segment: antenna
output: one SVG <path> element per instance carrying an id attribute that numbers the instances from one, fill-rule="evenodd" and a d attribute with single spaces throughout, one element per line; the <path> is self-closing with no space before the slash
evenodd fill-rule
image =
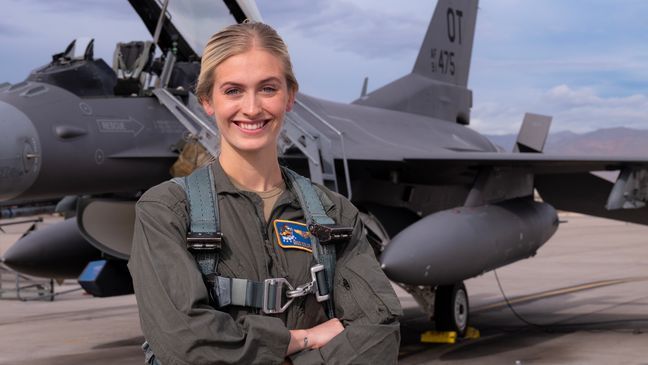
<path id="1" fill-rule="evenodd" d="M 364 79 L 362 88 L 360 98 L 365 97 L 367 95 L 368 81 L 368 77 L 365 77 Z"/>

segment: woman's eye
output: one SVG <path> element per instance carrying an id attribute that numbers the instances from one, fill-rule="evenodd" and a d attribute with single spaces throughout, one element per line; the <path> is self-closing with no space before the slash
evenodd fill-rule
<path id="1" fill-rule="evenodd" d="M 234 96 L 239 95 L 241 92 L 241 90 L 236 88 L 232 88 L 225 90 L 225 92 L 226 95 Z"/>
<path id="2" fill-rule="evenodd" d="M 274 93 L 278 90 L 275 87 L 271 86 L 264 86 L 261 91 L 268 94 Z"/>

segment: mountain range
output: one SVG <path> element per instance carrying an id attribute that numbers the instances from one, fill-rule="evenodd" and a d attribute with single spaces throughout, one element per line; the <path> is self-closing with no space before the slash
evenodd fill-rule
<path id="1" fill-rule="evenodd" d="M 563 131 L 554 133 L 550 133 L 546 143 L 544 152 L 548 154 L 587 155 L 620 155 L 637 157 L 648 156 L 648 130 L 634 129 L 621 127 L 613 128 L 601 129 L 586 133 L 581 134 L 568 131 Z M 511 151 L 516 139 L 517 134 L 509 134 L 505 135 L 486 135 L 492 142 L 502 147 L 507 151 Z"/>

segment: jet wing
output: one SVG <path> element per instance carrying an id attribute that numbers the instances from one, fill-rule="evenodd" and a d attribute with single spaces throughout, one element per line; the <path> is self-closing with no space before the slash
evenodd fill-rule
<path id="1" fill-rule="evenodd" d="M 535 174 L 565 174 L 595 171 L 605 171 L 620 170 L 627 167 L 648 168 L 648 158 L 644 156 L 630 156 L 626 157 L 614 156 L 577 156 L 527 153 L 474 152 L 449 152 L 445 154 L 440 154 L 431 158 L 421 159 L 404 159 L 406 164 L 423 168 L 450 166 L 455 168 L 460 167 L 469 168 L 496 167 L 517 167 L 527 169 Z"/>
<path id="2" fill-rule="evenodd" d="M 503 170 L 510 176 L 517 176 L 528 173 L 533 178 L 533 185 L 544 201 L 558 209 L 606 218 L 648 225 L 648 208 L 645 204 L 648 200 L 648 159 L 644 156 L 625 157 L 615 156 L 573 156 L 527 153 L 451 153 L 426 159 L 405 159 L 405 165 L 412 170 L 432 171 L 448 169 L 468 171 Z M 621 172 L 615 183 L 591 173 L 593 171 L 616 171 Z M 518 171 L 517 175 L 510 171 Z"/>

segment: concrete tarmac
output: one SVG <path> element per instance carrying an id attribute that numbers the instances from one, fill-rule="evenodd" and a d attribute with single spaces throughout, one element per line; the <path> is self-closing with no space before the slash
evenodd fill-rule
<path id="1" fill-rule="evenodd" d="M 421 332 L 431 327 L 410 296 L 398 289 L 406 315 L 402 322 L 403 342 L 399 364 L 648 364 L 648 227 L 576 215 L 563 215 L 565 220 L 555 237 L 541 249 L 536 257 L 497 270 L 500 287 L 493 271 L 466 282 L 470 297 L 472 325 L 481 331 L 481 338 L 452 344 L 422 344 L 419 340 Z M 143 341 L 134 297 L 92 298 L 78 291 L 56 297 L 54 301 L 17 301 L 5 292 L 5 300 L 0 299 L 0 364 L 142 364 L 143 356 L 139 347 Z M 15 231 L 0 234 L 0 248 L 7 247 L 7 241 L 20 237 Z M 77 284 L 70 282 L 56 288 L 58 292 L 75 288 Z M 5 274 L 2 278 L 3 290 L 12 285 L 11 278 Z"/>

